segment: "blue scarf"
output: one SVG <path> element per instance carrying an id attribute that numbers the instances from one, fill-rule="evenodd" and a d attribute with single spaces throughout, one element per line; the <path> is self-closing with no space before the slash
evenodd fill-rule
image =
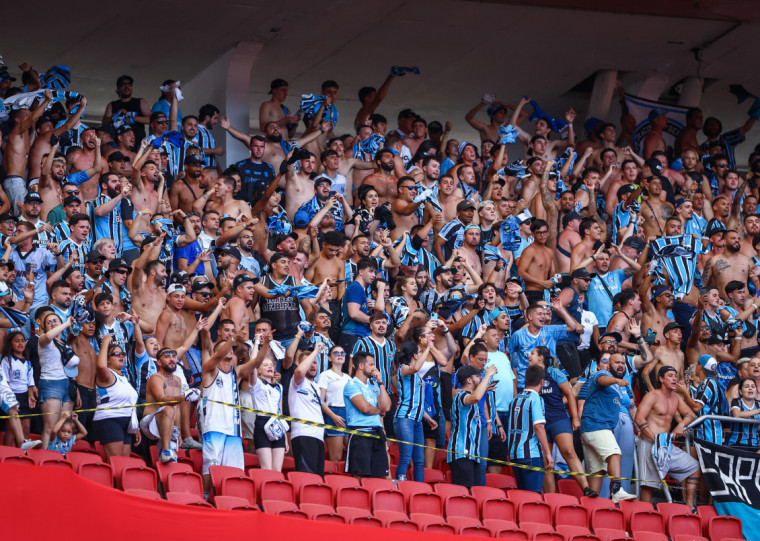
<path id="1" fill-rule="evenodd" d="M 316 115 L 322 104 L 326 100 L 326 96 L 311 94 L 306 94 L 301 96 L 300 108 L 307 118 L 312 118 Z M 334 103 L 325 107 L 322 120 L 331 122 L 334 126 L 338 124 L 339 114 Z"/>

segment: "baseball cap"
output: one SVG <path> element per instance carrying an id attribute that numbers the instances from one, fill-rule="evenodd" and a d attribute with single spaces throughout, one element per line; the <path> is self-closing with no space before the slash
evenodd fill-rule
<path id="1" fill-rule="evenodd" d="M 456 374 L 460 385 L 463 385 L 466 381 L 466 380 L 474 375 L 477 375 L 481 373 L 477 369 L 470 365 L 465 365 L 458 370 Z"/>
<path id="2" fill-rule="evenodd" d="M 10 75 L 7 70 L 7 67 L 3 66 L 0 70 L 0 82 L 5 81 L 7 80 L 12 82 L 17 80 L 16 79 L 16 78 Z"/>
<path id="3" fill-rule="evenodd" d="M 415 118 L 418 116 L 412 109 L 408 108 L 407 108 L 400 111 L 397 118 L 400 119 Z"/>
<path id="4" fill-rule="evenodd" d="M 633 192 L 637 190 L 636 189 L 633 184 L 628 184 L 621 186 L 618 190 L 616 195 L 617 195 L 618 200 L 622 200 L 622 198 L 628 194 Z"/>
<path id="5" fill-rule="evenodd" d="M 112 260 L 108 265 L 107 272 L 112 272 L 122 268 L 126 268 L 129 275 L 132 270 L 125 260 L 121 258 L 117 258 Z"/>
<path id="6" fill-rule="evenodd" d="M 17 217 L 14 216 L 10 213 L 6 212 L 1 214 L 0 215 L 0 222 L 12 221 L 17 222 L 19 221 Z"/>
<path id="7" fill-rule="evenodd" d="M 134 131 L 134 128 L 129 124 L 125 124 L 117 128 L 116 132 L 117 136 L 125 133 L 129 131 Z"/>
<path id="8" fill-rule="evenodd" d="M 663 330 L 663 334 L 667 334 L 669 332 L 674 329 L 679 329 L 683 330 L 684 326 L 679 324 L 675 322 L 671 322 L 667 324 L 666 324 Z"/>
<path id="9" fill-rule="evenodd" d="M 219 252 L 225 254 L 230 255 L 239 260 L 242 260 L 242 255 L 237 247 L 227 245 L 227 246 L 219 249 Z"/>
<path id="10" fill-rule="evenodd" d="M 268 94 L 272 94 L 272 90 L 279 88 L 284 87 L 289 85 L 287 81 L 281 78 L 276 78 L 270 82 L 270 89 L 268 93 Z"/>
<path id="11" fill-rule="evenodd" d="M 28 192 L 24 199 L 24 203 L 42 203 L 43 200 L 40 194 L 36 192 Z"/>
<path id="12" fill-rule="evenodd" d="M 747 357 L 741 357 L 736 363 L 737 370 L 741 365 L 742 365 L 751 361 L 751 358 Z"/>
<path id="13" fill-rule="evenodd" d="M 233 290 L 246 282 L 255 282 L 255 278 L 247 274 L 238 274 L 233 281 Z"/>
<path id="14" fill-rule="evenodd" d="M 4 282 L 0 282 L 0 297 L 11 295 L 11 290 L 8 285 Z"/>
<path id="15" fill-rule="evenodd" d="M 73 195 L 71 195 L 66 197 L 63 201 L 63 206 L 67 206 L 74 203 L 81 204 L 82 202 L 79 198 Z"/>
<path id="16" fill-rule="evenodd" d="M 183 270 L 173 272 L 170 276 L 170 283 L 177 283 L 181 284 L 186 281 L 190 281 L 190 276 L 187 272 Z"/>
<path id="17" fill-rule="evenodd" d="M 574 220 L 583 220 L 583 217 L 578 214 L 578 213 L 574 211 L 569 211 L 562 219 L 562 223 L 564 227 L 567 227 L 570 222 Z"/>
<path id="18" fill-rule="evenodd" d="M 325 182 L 329 183 L 330 185 L 332 184 L 332 180 L 328 177 L 325 175 L 318 175 L 318 176 L 314 178 L 314 186 L 315 188 L 319 185 Z"/>
<path id="19" fill-rule="evenodd" d="M 718 364 L 717 360 L 713 357 L 709 355 L 704 354 L 699 357 L 698 361 L 699 363 L 705 371 L 714 372 Z"/>
<path id="20" fill-rule="evenodd" d="M 35 128 L 38 129 L 46 123 L 50 122 L 50 123 L 54 122 L 50 119 L 52 118 L 46 115 L 42 115 L 35 123 Z"/>
<path id="21" fill-rule="evenodd" d="M 87 262 L 94 263 L 100 261 L 105 261 L 106 257 L 101 254 L 97 251 L 93 249 L 94 250 L 91 250 L 87 253 L 85 261 Z"/>
<path id="22" fill-rule="evenodd" d="M 191 293 L 195 293 L 205 288 L 210 288 L 212 287 L 210 282 L 208 281 L 199 281 L 193 283 L 191 289 Z"/>
<path id="23" fill-rule="evenodd" d="M 645 248 L 646 244 L 644 240 L 639 237 L 635 236 L 628 237 L 623 243 L 623 246 L 631 247 L 637 250 L 637 251 L 641 251 Z"/>
<path id="24" fill-rule="evenodd" d="M 10 271 L 14 271 L 15 269 L 15 265 L 13 261 L 7 260 L 9 261 L 4 261 L 0 259 L 0 267 L 4 267 L 4 266 L 8 267 L 9 272 Z"/>
<path id="25" fill-rule="evenodd" d="M 291 239 L 297 240 L 298 236 L 296 232 L 293 232 L 289 233 L 281 233 L 276 235 L 273 240 L 273 245 L 276 246 L 288 238 L 293 238 Z"/>
<path id="26" fill-rule="evenodd" d="M 666 115 L 668 111 L 665 109 L 661 107 L 654 107 L 653 109 L 649 111 L 648 115 L 648 119 L 651 123 L 654 119 L 662 115 Z"/>
<path id="27" fill-rule="evenodd" d="M 648 166 L 654 175 L 659 175 L 662 170 L 662 165 L 660 161 L 655 158 L 648 158 L 644 163 L 644 165 Z"/>
<path id="28" fill-rule="evenodd" d="M 582 278 L 592 278 L 596 277 L 596 273 L 589 273 L 585 267 L 581 267 L 574 270 L 571 274 L 571 279 Z"/>
<path id="29" fill-rule="evenodd" d="M 443 274 L 448 272 L 450 273 L 451 272 L 451 268 L 445 265 L 441 265 L 441 266 L 436 267 L 433 272 L 433 279 Z"/>
<path id="30" fill-rule="evenodd" d="M 529 211 L 525 211 L 517 215 L 518 216 L 516 218 L 521 226 L 524 223 L 532 221 L 534 218 Z"/>
<path id="31" fill-rule="evenodd" d="M 150 118 L 150 122 L 152 122 L 162 117 L 166 118 L 166 117 L 165 113 L 158 111 L 151 113 Z"/>
<path id="32" fill-rule="evenodd" d="M 474 204 L 471 201 L 467 200 L 463 200 L 458 203 L 456 207 L 457 212 L 458 211 L 462 211 L 472 209 L 474 210 L 475 208 Z"/>
<path id="33" fill-rule="evenodd" d="M 116 85 L 118 86 L 124 83 L 131 84 L 134 82 L 132 77 L 128 75 L 125 74 L 118 77 L 116 81 Z"/>
<path id="34" fill-rule="evenodd" d="M 107 160 L 108 162 L 119 161 L 130 161 L 130 159 L 118 150 L 113 152 L 108 156 Z"/>
<path id="35" fill-rule="evenodd" d="M 604 332 L 599 338 L 600 341 L 606 337 L 610 337 L 614 339 L 619 344 L 622 340 L 622 336 L 620 333 L 616 332 Z"/>
<path id="36" fill-rule="evenodd" d="M 192 154 L 185 157 L 184 162 L 185 165 L 203 165 L 204 163 L 203 159 L 198 155 L 196 154 Z"/>
<path id="37" fill-rule="evenodd" d="M 186 289 L 182 285 L 177 283 L 173 283 L 168 286 L 167 291 L 167 295 L 169 295 L 173 293 L 178 292 L 186 293 Z"/>

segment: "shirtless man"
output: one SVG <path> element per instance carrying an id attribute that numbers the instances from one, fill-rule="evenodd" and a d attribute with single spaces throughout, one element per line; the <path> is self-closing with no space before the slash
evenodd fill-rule
<path id="1" fill-rule="evenodd" d="M 648 179 L 642 180 L 638 189 L 630 194 L 628 199 L 629 203 L 635 201 L 641 194 L 642 189 L 646 189 L 648 194 L 641 204 L 641 214 L 645 220 L 643 225 L 645 236 L 649 238 L 661 236 L 665 236 L 665 222 L 670 216 L 674 214 L 674 206 L 668 202 L 661 200 L 660 195 L 663 191 L 662 182 L 658 177 L 651 177 Z"/>
<path id="2" fill-rule="evenodd" d="M 649 111 L 648 119 L 651 125 L 651 129 L 643 141 L 643 149 L 644 159 L 649 159 L 655 151 L 659 150 L 663 152 L 667 150 L 667 145 L 662 136 L 663 130 L 668 124 L 667 111 L 661 108 L 657 107 Z"/>
<path id="3" fill-rule="evenodd" d="M 546 245 L 549 234 L 549 228 L 547 222 L 542 220 L 533 220 L 530 227 L 534 242 L 523 251 L 519 261 L 518 270 L 518 275 L 523 278 L 526 285 L 526 295 L 530 305 L 543 298 L 544 290 L 552 287 L 555 284 L 548 279 L 555 274 L 555 267 L 553 250 Z"/>
<path id="4" fill-rule="evenodd" d="M 516 109 L 513 105 L 501 102 L 487 102 L 481 101 L 465 115 L 465 120 L 479 133 L 481 141 L 488 139 L 492 141 L 497 141 L 500 139 L 498 129 L 506 124 L 508 109 Z M 489 125 L 474 118 L 480 110 L 488 104 L 487 112 L 490 119 Z"/>
<path id="5" fill-rule="evenodd" d="M 62 182 L 66 181 L 67 167 L 66 159 L 56 155 L 59 147 L 59 142 L 51 147 L 50 152 L 44 160 L 40 176 L 40 180 L 38 190 L 43 199 L 40 216 L 46 219 L 50 211 L 57 207 L 66 197 L 62 197 Z M 102 160 L 100 158 L 100 140 L 96 138 L 96 156 L 97 160 L 93 166 L 87 169 L 83 174 L 90 178 L 95 177 L 99 177 L 101 169 Z"/>
<path id="6" fill-rule="evenodd" d="M 582 184 L 575 194 L 577 212 L 585 216 L 593 216 L 597 214 L 596 195 L 599 192 L 601 183 L 607 178 L 602 179 L 600 172 L 596 168 L 590 167 L 586 167 L 581 175 Z"/>
<path id="7" fill-rule="evenodd" d="M 412 129 L 411 134 L 409 134 L 402 140 L 402 144 L 408 148 L 413 157 L 416 154 L 422 142 L 426 140 L 427 136 L 427 122 L 419 116 L 412 120 Z"/>
<path id="8" fill-rule="evenodd" d="M 204 163 L 203 159 L 196 154 L 186 155 L 184 162 L 184 175 L 178 175 L 182 177 L 173 183 L 169 191 L 169 199 L 173 209 L 181 209 L 187 213 L 193 211 L 193 204 L 203 195 L 208 186 L 208 177 L 202 175 Z"/>
<path id="9" fill-rule="evenodd" d="M 680 130 L 675 139 L 674 146 L 674 152 L 675 156 L 681 156 L 686 151 L 692 151 L 699 152 L 699 144 L 696 136 L 703 126 L 703 112 L 698 108 L 690 108 L 686 113 L 685 119 L 686 121 L 686 126 Z"/>
<path id="10" fill-rule="evenodd" d="M 94 200 L 97 196 L 97 190 L 99 183 L 99 172 L 107 169 L 108 165 L 107 159 L 101 152 L 103 149 L 101 145 L 101 141 L 97 136 L 96 131 L 92 128 L 88 128 L 81 133 L 80 138 L 81 149 L 74 153 L 72 161 L 72 169 L 74 172 L 81 171 L 87 171 L 91 168 L 96 167 L 96 160 L 100 161 L 100 167 L 97 173 L 93 175 L 87 180 L 79 185 L 83 201 L 89 201 Z"/>
<path id="11" fill-rule="evenodd" d="M 155 331 L 155 335 L 162 347 L 166 347 L 177 350 L 185 341 L 188 335 L 196 325 L 197 321 L 193 312 L 185 309 L 183 309 L 186 297 L 186 289 L 180 284 L 172 284 L 167 288 L 166 307 L 161 313 L 156 323 Z"/>
<path id="12" fill-rule="evenodd" d="M 287 172 L 284 177 L 280 180 L 280 187 L 284 187 L 287 195 L 286 202 L 286 209 L 288 216 L 292 219 L 300 207 L 314 196 L 314 191 L 315 183 L 311 176 L 314 171 L 315 159 L 313 155 L 307 151 L 302 149 L 296 149 L 288 160 L 287 168 Z M 299 167 L 297 172 L 294 164 L 298 160 Z"/>
<path id="13" fill-rule="evenodd" d="M 470 266 L 479 276 L 483 276 L 481 259 L 476 250 L 480 244 L 481 236 L 481 230 L 479 226 L 472 224 L 465 227 L 463 239 L 464 243 L 459 249 L 460 256 L 465 257 Z"/>
<path id="14" fill-rule="evenodd" d="M 82 323 L 80 333 L 75 335 L 71 344 L 72 348 L 80 360 L 78 367 L 78 374 L 76 378 L 77 389 L 81 402 L 81 409 L 90 409 L 96 407 L 95 372 L 97 355 L 91 341 L 95 335 L 96 329 L 96 325 L 93 317 L 93 321 Z M 80 412 L 80 420 L 85 427 L 90 431 L 91 425 L 91 420 L 94 412 Z"/>
<path id="15" fill-rule="evenodd" d="M 605 210 L 608 215 L 612 216 L 615 208 L 619 202 L 617 196 L 618 191 L 622 186 L 630 184 L 636 184 L 638 179 L 639 172 L 639 168 L 636 162 L 631 159 L 625 159 L 620 166 L 620 173 L 617 179 L 612 179 L 605 184 L 602 188 L 605 195 Z"/>
<path id="16" fill-rule="evenodd" d="M 716 256 L 705 263 L 703 274 L 703 283 L 707 286 L 714 282 L 718 289 L 721 297 L 726 298 L 725 286 L 730 282 L 736 280 L 746 284 L 750 276 L 750 271 L 754 266 L 752 259 L 741 253 L 741 236 L 733 229 L 722 232 L 726 250 L 724 254 Z M 753 274 L 752 280 L 756 288 L 760 285 L 758 277 Z"/>
<path id="17" fill-rule="evenodd" d="M 155 332 L 157 321 L 166 304 L 166 295 L 165 284 L 167 277 L 166 266 L 158 259 L 164 238 L 164 233 L 148 245 L 144 247 L 143 253 L 133 264 L 132 284 L 133 306 L 134 311 L 140 316 L 140 325 L 143 332 L 150 335 Z"/>
<path id="18" fill-rule="evenodd" d="M 653 352 L 656 348 L 665 343 L 664 328 L 674 321 L 667 315 L 674 305 L 674 296 L 671 290 L 665 286 L 659 286 L 652 289 L 652 301 L 650 297 L 651 276 L 647 276 L 642 283 L 639 292 L 642 304 L 642 317 L 641 322 L 642 330 L 645 334 L 650 330 L 656 333 L 657 337 L 651 348 Z"/>
<path id="19" fill-rule="evenodd" d="M 539 188 L 542 176 L 545 170 L 546 163 L 543 159 L 536 157 L 530 157 L 526 163 L 526 171 L 529 175 L 521 179 L 522 185 L 521 198 L 527 202 L 530 202 L 539 190 Z"/>
<path id="20" fill-rule="evenodd" d="M 342 248 L 345 241 L 345 236 L 341 233 L 333 231 L 325 234 L 322 250 L 319 252 L 318 256 L 309 266 L 305 273 L 305 278 L 313 284 L 320 284 L 325 280 L 329 280 L 337 283 L 331 284 L 333 299 L 341 299 L 345 290 L 345 261 L 341 256 Z"/>
<path id="21" fill-rule="evenodd" d="M 379 150 L 375 156 L 375 163 L 377 167 L 377 171 L 363 179 L 362 185 L 369 185 L 373 187 L 378 194 L 380 205 L 397 198 L 398 194 L 397 184 L 398 180 L 394 173 L 394 155 L 390 149 L 384 148 Z"/>
<path id="22" fill-rule="evenodd" d="M 583 263 L 588 262 L 585 268 L 591 272 L 596 251 L 600 249 L 596 244 L 601 242 L 602 236 L 602 230 L 600 225 L 592 218 L 587 218 L 582 220 L 579 226 L 579 234 L 581 237 L 581 241 L 573 247 L 570 259 L 570 267 L 571 271 L 582 266 Z"/>
<path id="23" fill-rule="evenodd" d="M 18 202 L 22 202 L 26 193 L 27 166 L 31 143 L 30 136 L 30 131 L 52 100 L 52 92 L 48 90 L 44 93 L 45 99 L 32 111 L 25 109 L 11 111 L 9 119 L 13 127 L 9 134 L 4 148 L 2 165 L 6 175 L 3 185 L 11 203 L 11 211 L 15 216 L 19 216 Z"/>
<path id="24" fill-rule="evenodd" d="M 760 215 L 756 214 L 747 214 L 744 218 L 743 223 L 746 236 L 741 242 L 741 253 L 749 257 L 756 257 L 757 253 L 753 245 L 753 241 L 760 233 Z"/>
<path id="25" fill-rule="evenodd" d="M 133 220 L 124 219 L 124 225 L 130 230 L 134 221 L 137 220 L 140 231 L 150 231 L 150 217 L 157 212 L 159 207 L 159 194 L 155 188 L 155 182 L 161 180 L 159 191 L 162 191 L 163 185 L 163 176 L 160 172 L 158 166 L 154 163 L 147 160 L 141 168 L 133 170 L 132 175 L 132 191 L 130 198 L 136 211 Z"/>
<path id="26" fill-rule="evenodd" d="M 683 336 L 683 327 L 674 322 L 670 322 L 663 328 L 664 341 L 654 352 L 654 362 L 647 366 L 642 372 L 642 379 L 651 391 L 651 385 L 650 372 L 656 373 L 663 366 L 669 366 L 676 370 L 679 380 L 683 380 L 684 368 L 684 354 L 681 348 L 681 343 Z"/>
<path id="27" fill-rule="evenodd" d="M 461 190 L 456 184 L 452 176 L 444 173 L 438 180 L 438 201 L 442 208 L 443 222 L 447 223 L 457 217 L 457 206 L 464 198 Z"/>
<path id="28" fill-rule="evenodd" d="M 79 122 L 87 104 L 87 99 L 82 96 L 77 111 L 68 118 L 65 123 L 57 128 L 54 127 L 52 120 L 43 116 L 36 124 L 36 128 L 37 136 L 34 141 L 29 152 L 29 181 L 39 178 L 43 156 L 49 153 L 51 148 L 51 139 L 52 135 L 59 136 L 68 130 L 76 126 Z"/>
<path id="29" fill-rule="evenodd" d="M 338 173 L 344 176 L 347 180 L 352 179 L 352 186 L 357 186 L 357 180 L 361 181 L 364 177 L 357 179 L 355 174 L 360 172 L 365 175 L 374 169 L 374 163 L 371 161 L 363 161 L 346 155 L 344 143 L 341 139 L 335 138 L 328 142 L 328 149 L 335 151 L 339 158 Z"/>
<path id="30" fill-rule="evenodd" d="M 131 172 L 132 167 L 131 163 L 135 159 L 136 155 L 132 150 L 135 146 L 136 140 L 134 130 L 131 125 L 126 124 L 117 129 L 117 135 L 116 140 L 117 144 L 116 151 L 118 151 L 128 158 L 125 171 L 127 173 Z"/>
<path id="31" fill-rule="evenodd" d="M 662 366 L 657 373 L 657 389 L 646 394 L 639 405 L 634 420 L 639 429 L 640 436 L 637 442 L 637 454 L 639 463 L 638 474 L 640 478 L 654 482 L 642 482 L 640 500 L 651 503 L 653 491 L 661 487 L 659 473 L 652 454 L 652 446 L 659 435 L 670 433 L 676 411 L 684 418 L 672 432 L 672 437 L 682 437 L 686 426 L 696 418 L 694 413 L 677 393 L 679 378 L 676 370 L 670 366 Z M 686 504 L 692 509 L 696 504 L 696 490 L 699 485 L 701 475 L 698 462 L 681 449 L 674 445 L 670 451 L 665 473 L 678 482 L 686 480 Z"/>
<path id="32" fill-rule="evenodd" d="M 420 206 L 426 204 L 422 201 L 414 202 L 414 200 L 418 194 L 418 189 L 412 177 L 408 176 L 403 176 L 397 180 L 397 187 L 398 197 L 391 199 L 391 212 L 396 226 L 391 232 L 391 237 L 394 241 L 403 237 L 405 232 L 409 232 L 413 226 L 418 225 L 420 222 L 417 212 Z"/>
<path id="33" fill-rule="evenodd" d="M 576 115 L 575 110 L 571 109 L 565 113 L 565 119 L 568 123 L 568 138 L 564 140 L 557 140 L 549 141 L 548 139 L 552 129 L 550 122 L 545 118 L 541 118 L 536 121 L 534 130 L 535 136 L 540 136 L 544 138 L 546 142 L 542 152 L 535 152 L 531 155 L 541 158 L 545 161 L 554 159 L 569 146 L 575 146 L 575 137 L 573 125 Z M 530 102 L 530 97 L 525 96 L 520 101 L 514 111 L 509 123 L 519 129 L 518 140 L 526 144 L 526 150 L 531 139 L 531 135 L 519 128 L 521 121 L 521 113 L 524 106 Z M 492 140 L 498 141 L 498 138 Z"/>
<path id="34" fill-rule="evenodd" d="M 579 228 L 583 218 L 572 210 L 562 218 L 562 223 L 564 228 L 557 241 L 557 249 L 555 253 L 555 261 L 557 272 L 562 273 L 569 273 L 571 270 L 571 260 L 573 247 L 579 245 L 582 239 L 579 232 Z"/>
<path id="35" fill-rule="evenodd" d="M 590 159 L 592 164 L 601 169 L 604 163 L 604 160 L 602 154 L 606 154 L 608 149 L 612 151 L 615 157 L 613 164 L 621 163 L 625 157 L 623 150 L 616 145 L 617 135 L 615 125 L 610 123 L 605 123 L 603 127 L 600 128 L 600 136 L 602 147 L 594 150 Z"/>
<path id="36" fill-rule="evenodd" d="M 228 319 L 234 322 L 236 326 L 236 332 L 245 340 L 249 340 L 249 324 L 252 319 L 252 309 L 251 304 L 255 296 L 254 283 L 255 278 L 247 274 L 239 274 L 234 278 L 232 289 L 233 295 L 227 303 L 221 315 L 221 319 Z"/>
<path id="37" fill-rule="evenodd" d="M 220 216 L 227 216 L 245 221 L 252 219 L 250 206 L 244 201 L 234 199 L 233 194 L 235 186 L 235 180 L 231 177 L 226 175 L 221 177 L 214 187 L 214 200 L 209 201 L 206 206 L 206 210 L 212 210 L 218 212 Z"/>
<path id="38" fill-rule="evenodd" d="M 271 99 L 262 103 L 259 110 L 259 129 L 264 132 L 267 124 L 273 122 L 277 124 L 281 130 L 287 130 L 288 137 L 291 138 L 295 135 L 300 116 L 296 115 L 291 115 L 284 103 L 287 97 L 289 88 L 288 82 L 283 79 L 278 78 L 271 81 L 269 94 L 271 95 Z"/>

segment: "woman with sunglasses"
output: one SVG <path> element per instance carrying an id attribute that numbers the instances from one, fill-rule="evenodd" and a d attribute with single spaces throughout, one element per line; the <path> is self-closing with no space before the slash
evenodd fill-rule
<path id="1" fill-rule="evenodd" d="M 53 429 L 59 419 L 61 411 L 71 411 L 73 407 L 68 376 L 64 370 L 64 365 L 62 357 L 62 349 L 66 347 L 59 339 L 62 333 L 72 325 L 74 319 L 70 317 L 62 323 L 60 317 L 54 312 L 50 312 L 44 316 L 40 326 L 41 333 L 38 343 L 38 351 L 41 370 L 40 379 L 40 394 L 39 401 L 43 416 L 42 448 L 47 449 Z M 75 368 L 79 361 L 77 356 L 68 361 L 66 367 Z"/>
<path id="2" fill-rule="evenodd" d="M 136 435 L 135 443 L 140 444 L 141 436 L 138 429 L 136 412 L 134 406 L 138 401 L 138 393 L 122 373 L 126 358 L 125 351 L 118 345 L 112 344 L 113 338 L 107 334 L 102 337 L 101 349 L 97 359 L 96 372 L 97 408 L 93 417 L 93 437 L 103 445 L 107 461 L 112 456 L 129 456 L 134 436 Z"/>
<path id="3" fill-rule="evenodd" d="M 317 383 L 321 390 L 322 408 L 326 425 L 346 428 L 346 411 L 343 393 L 344 387 L 351 379 L 343 370 L 346 360 L 346 353 L 342 346 L 336 345 L 330 349 L 328 357 L 330 365 L 330 369 L 322 372 L 317 379 Z M 337 465 L 342 458 L 344 447 L 347 441 L 347 434 L 336 430 L 326 429 L 325 438 L 328 450 L 328 459 Z"/>

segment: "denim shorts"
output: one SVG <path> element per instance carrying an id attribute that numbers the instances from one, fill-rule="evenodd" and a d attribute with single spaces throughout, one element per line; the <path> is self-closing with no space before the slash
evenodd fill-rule
<path id="1" fill-rule="evenodd" d="M 72 401 L 69 394 L 69 379 L 52 380 L 40 379 L 40 395 L 39 402 L 43 403 L 50 399 L 58 399 L 63 403 Z"/>
<path id="2" fill-rule="evenodd" d="M 326 429 L 325 434 L 326 437 L 346 437 L 350 434 L 342 432 L 336 430 Z M 345 420 L 346 418 L 346 407 L 338 407 L 330 406 L 331 411 Z M 326 425 L 337 426 L 331 418 L 325 415 L 324 419 Z"/>

